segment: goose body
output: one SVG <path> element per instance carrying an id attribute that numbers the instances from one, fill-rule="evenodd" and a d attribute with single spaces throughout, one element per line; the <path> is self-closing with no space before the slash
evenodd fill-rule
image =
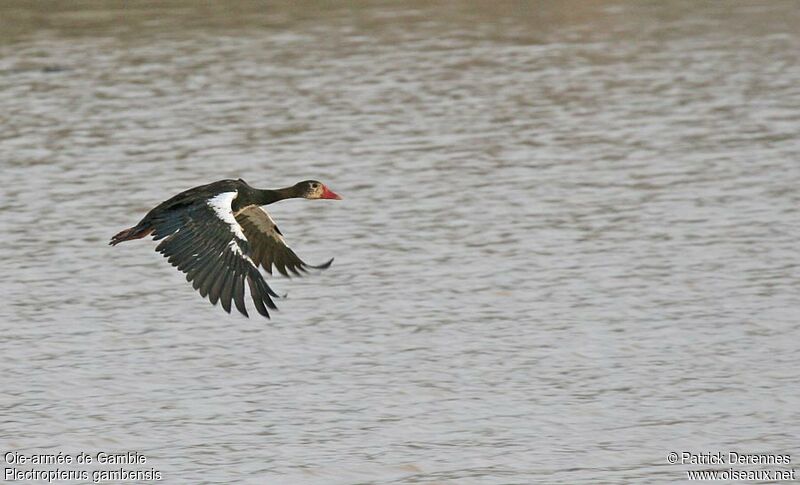
<path id="1" fill-rule="evenodd" d="M 115 245 L 121 242 L 150 236 L 161 241 L 156 248 L 177 269 L 186 274 L 186 278 L 201 295 L 215 305 L 219 302 L 229 314 L 232 302 L 240 313 L 248 317 L 245 301 L 245 283 L 249 289 L 251 298 L 258 313 L 269 319 L 269 309 L 276 309 L 273 299 L 278 297 L 265 281 L 259 266 L 271 274 L 273 267 L 284 276 L 299 275 L 309 268 L 324 269 L 329 267 L 333 259 L 319 266 L 306 265 L 288 245 L 271 216 L 261 207 L 288 198 L 341 199 L 321 182 L 312 180 L 304 181 L 289 187 L 274 190 L 253 188 L 242 179 L 217 181 L 181 192 L 150 210 L 138 224 L 113 236 L 109 244 Z"/>

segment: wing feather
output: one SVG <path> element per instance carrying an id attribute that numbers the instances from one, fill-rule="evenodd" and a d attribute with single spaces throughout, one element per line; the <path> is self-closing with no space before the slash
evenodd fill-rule
<path id="1" fill-rule="evenodd" d="M 254 279 L 248 277 L 247 280 L 249 286 L 252 299 L 257 310 L 260 314 L 268 318 L 269 318 L 269 314 L 264 304 Z"/>
<path id="2" fill-rule="evenodd" d="M 263 278 L 253 258 L 253 249 L 239 222 L 233 215 L 231 205 L 237 194 L 233 191 L 221 193 L 209 199 L 180 204 L 166 210 L 153 219 L 153 238 L 161 241 L 155 249 L 167 258 L 168 262 L 184 273 L 194 289 L 215 305 L 219 302 L 225 311 L 230 313 L 233 303 L 239 312 L 248 317 L 245 301 L 245 280 L 250 289 L 250 295 L 257 310 L 262 315 L 269 318 L 268 308 L 276 309 L 273 299 L 278 297 Z"/>
<path id="3" fill-rule="evenodd" d="M 216 305 L 220 297 L 223 285 L 230 266 L 230 260 L 233 253 L 230 251 L 222 254 L 221 258 L 218 265 L 218 269 L 215 273 L 213 277 L 209 282 L 209 299 L 212 304 Z"/>
<path id="4" fill-rule="evenodd" d="M 264 209 L 254 204 L 243 208 L 234 214 L 236 218 L 252 248 L 252 260 L 271 274 L 273 266 L 283 276 L 290 277 L 290 273 L 299 276 L 309 268 L 318 269 L 325 269 L 329 267 L 333 259 L 321 265 L 316 266 L 305 263 L 287 244 L 285 239 L 272 218 Z"/>
<path id="5" fill-rule="evenodd" d="M 233 299 L 236 307 L 239 312 L 247 317 L 248 315 L 245 304 L 244 299 L 244 281 L 245 277 L 240 274 L 236 274 L 234 280 Z"/>

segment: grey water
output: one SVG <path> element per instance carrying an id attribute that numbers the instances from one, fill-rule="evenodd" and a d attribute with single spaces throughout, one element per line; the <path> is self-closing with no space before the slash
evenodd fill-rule
<path id="1" fill-rule="evenodd" d="M 800 463 L 800 323 L 800 194 L 800 10 L 795 2 L 420 2 L 23 2 L 0 2 L 0 295 L 0 451 L 27 453 L 138 451 L 160 473 L 163 483 L 382 484 L 677 483 L 690 466 L 668 464 L 669 451 L 786 453 Z M 311 264 L 335 257 L 332 268 L 300 279 L 270 278 L 270 284 L 285 297 L 271 320 L 227 314 L 203 300 L 145 239 L 109 248 L 109 236 L 136 223 L 149 208 L 181 190 L 224 178 L 240 177 L 257 187 L 278 187 L 315 177 L 345 198 L 341 201 L 286 201 L 268 207 L 292 247 Z"/>

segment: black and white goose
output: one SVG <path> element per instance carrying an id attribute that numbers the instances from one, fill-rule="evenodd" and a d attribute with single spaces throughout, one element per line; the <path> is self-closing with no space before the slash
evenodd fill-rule
<path id="1" fill-rule="evenodd" d="M 330 267 L 333 259 L 317 267 L 304 263 L 289 246 L 272 218 L 261 206 L 290 198 L 323 199 L 342 199 L 320 182 L 312 180 L 300 182 L 290 187 L 274 190 L 253 188 L 242 179 L 218 181 L 184 191 L 153 208 L 137 225 L 116 234 L 110 241 L 111 245 L 152 235 L 154 240 L 162 240 L 156 248 L 174 267 L 186 274 L 187 281 L 214 305 L 219 301 L 226 312 L 231 313 L 231 300 L 241 314 L 248 316 L 244 298 L 246 281 L 256 310 L 269 319 L 268 309 L 276 309 L 272 297 L 278 296 L 267 284 L 257 267 L 262 267 L 271 274 L 273 265 L 284 276 L 299 275 L 308 268 L 323 269 Z"/>

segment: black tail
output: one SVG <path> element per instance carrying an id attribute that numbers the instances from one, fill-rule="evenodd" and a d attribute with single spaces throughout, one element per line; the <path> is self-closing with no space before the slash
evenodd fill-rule
<path id="1" fill-rule="evenodd" d="M 142 228 L 138 226 L 134 226 L 134 227 L 126 229 L 118 233 L 111 238 L 110 245 L 114 246 L 119 243 L 125 241 L 143 238 L 150 234 L 153 230 L 150 228 Z"/>

